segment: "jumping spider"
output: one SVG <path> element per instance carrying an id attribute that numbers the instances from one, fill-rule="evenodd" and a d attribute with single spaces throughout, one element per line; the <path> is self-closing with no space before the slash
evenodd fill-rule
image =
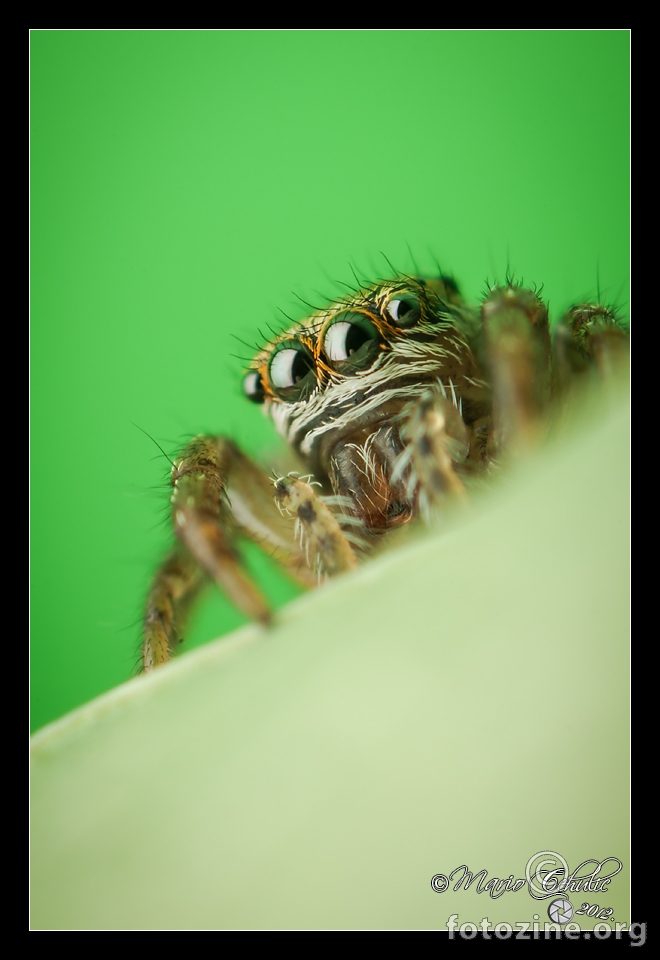
<path id="1" fill-rule="evenodd" d="M 489 469 L 502 457 L 534 446 L 546 431 L 550 419 L 563 410 L 577 381 L 592 374 L 606 377 L 628 349 L 625 328 L 611 308 L 583 303 L 569 310 L 551 338 L 547 309 L 537 293 L 511 282 L 488 289 L 479 311 L 465 304 L 454 282 L 446 276 L 426 278 L 401 275 L 362 288 L 297 324 L 260 350 L 244 379 L 245 395 L 264 409 L 311 476 L 269 477 L 224 436 L 197 436 L 173 463 L 171 505 L 177 545 L 156 572 L 146 605 L 142 650 L 145 671 L 167 662 L 177 648 L 186 614 L 203 583 L 213 579 L 248 617 L 268 622 L 269 608 L 240 562 L 233 543 L 239 532 L 273 553 L 299 582 L 314 587 L 321 573 L 332 576 L 349 570 L 389 532 L 428 512 L 440 500 L 465 496 L 464 480 Z"/>

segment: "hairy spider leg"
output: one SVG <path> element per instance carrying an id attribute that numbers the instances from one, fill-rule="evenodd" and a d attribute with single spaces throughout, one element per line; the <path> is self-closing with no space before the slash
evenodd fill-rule
<path id="1" fill-rule="evenodd" d="M 392 481 L 401 475 L 409 460 L 412 468 L 407 483 L 408 493 L 411 499 L 417 496 L 422 516 L 428 521 L 431 507 L 444 497 L 465 500 L 465 488 L 456 468 L 465 461 L 469 451 L 468 433 L 454 391 L 448 393 L 443 383 L 436 388 L 428 391 L 404 410 L 405 421 L 401 435 L 408 443 L 396 466 Z"/>
<path id="2" fill-rule="evenodd" d="M 155 575 L 147 598 L 144 620 L 142 646 L 142 663 L 144 671 L 149 671 L 170 659 L 180 642 L 187 613 L 205 581 L 203 572 L 185 549 L 178 547 L 170 553 Z"/>
<path id="3" fill-rule="evenodd" d="M 310 565 L 320 574 L 336 575 L 357 568 L 357 561 L 354 552 L 336 517 L 312 486 L 293 475 L 278 478 L 274 481 L 275 501 L 283 514 L 296 518 L 296 528 L 301 546 L 305 551 Z"/>
<path id="4" fill-rule="evenodd" d="M 544 432 L 544 419 L 551 397 L 551 344 L 547 309 L 538 295 L 530 290 L 512 284 L 507 286 L 492 288 L 482 305 L 481 312 L 486 352 L 493 388 L 493 416 L 491 439 L 494 454 L 522 452 L 536 446 Z"/>
<path id="5" fill-rule="evenodd" d="M 237 532 L 244 534 L 270 553 L 304 586 L 313 586 L 316 581 L 306 563 L 305 554 L 293 540 L 290 521 L 280 516 L 273 506 L 273 488 L 270 480 L 235 444 L 223 437 L 199 436 L 192 441 L 174 463 L 171 476 L 172 490 L 171 501 L 174 529 L 181 546 L 166 559 L 155 575 L 147 602 L 142 648 L 143 667 L 147 670 L 166 662 L 177 649 L 188 609 L 201 584 L 208 578 L 216 582 L 238 608 L 252 619 L 267 623 L 271 616 L 268 604 L 242 566 L 234 544 Z"/>

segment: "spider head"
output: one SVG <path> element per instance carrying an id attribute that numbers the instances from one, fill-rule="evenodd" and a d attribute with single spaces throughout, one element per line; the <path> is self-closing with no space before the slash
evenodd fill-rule
<path id="1" fill-rule="evenodd" d="M 455 327 L 458 294 L 452 282 L 440 279 L 431 280 L 402 276 L 392 281 L 377 283 L 331 305 L 327 310 L 316 312 L 265 346 L 243 379 L 244 392 L 252 401 L 263 404 L 284 437 L 304 454 L 310 456 L 314 438 L 309 436 L 320 429 L 325 433 L 335 423 L 360 427 L 381 418 L 378 410 L 387 402 L 387 416 L 392 416 L 392 398 L 398 396 L 401 408 L 438 374 L 438 340 L 447 329 Z"/>
<path id="2" fill-rule="evenodd" d="M 443 376 L 455 379 L 463 346 L 459 333 L 463 317 L 458 292 L 450 282 L 401 276 L 393 280 L 372 285 L 310 316 L 271 342 L 259 353 L 243 381 L 246 395 L 263 406 L 279 431 L 319 478 L 328 477 L 334 491 L 353 499 L 356 512 L 370 529 L 382 529 L 409 520 L 410 512 L 404 477 L 393 479 L 396 461 L 403 449 L 401 412 Z"/>

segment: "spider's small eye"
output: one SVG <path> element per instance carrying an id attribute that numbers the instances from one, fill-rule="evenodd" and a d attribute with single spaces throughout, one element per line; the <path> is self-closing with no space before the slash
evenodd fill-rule
<path id="1" fill-rule="evenodd" d="M 243 390 L 245 394 L 252 402 L 262 404 L 265 399 L 265 393 L 263 383 L 261 377 L 257 371 L 250 371 L 245 377 L 243 381 Z"/>
<path id="2" fill-rule="evenodd" d="M 390 318 L 400 327 L 411 327 L 419 321 L 421 313 L 419 301 L 414 297 L 407 294 L 390 300 L 387 306 L 386 311 Z"/>
<path id="3" fill-rule="evenodd" d="M 324 336 L 323 347 L 327 357 L 333 363 L 337 364 L 342 373 L 354 372 L 369 367 L 379 352 L 380 335 L 374 323 L 363 314 L 343 313 L 331 323 Z"/>
<path id="4" fill-rule="evenodd" d="M 299 343 L 291 346 L 285 346 L 274 353 L 270 362 L 269 372 L 271 383 L 283 400 L 294 401 L 301 399 L 308 395 L 316 384 L 316 374 L 313 360 L 309 353 Z"/>

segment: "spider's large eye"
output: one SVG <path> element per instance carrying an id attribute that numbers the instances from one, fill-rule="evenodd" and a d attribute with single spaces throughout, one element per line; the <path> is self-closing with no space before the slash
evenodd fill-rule
<path id="1" fill-rule="evenodd" d="M 386 311 L 390 319 L 394 321 L 399 327 L 410 327 L 414 325 L 419 321 L 421 313 L 419 301 L 411 295 L 406 294 L 397 297 L 390 300 L 387 306 Z"/>
<path id="2" fill-rule="evenodd" d="M 350 373 L 365 369 L 372 364 L 380 349 L 380 336 L 375 324 L 363 314 L 343 313 L 328 327 L 324 337 L 323 345 L 326 355 L 331 362 L 336 364 L 343 374 Z"/>
<path id="3" fill-rule="evenodd" d="M 291 341 L 291 346 L 285 345 L 274 353 L 270 361 L 269 372 L 271 383 L 280 397 L 288 401 L 296 401 L 304 398 L 310 394 L 316 384 L 316 374 L 313 359 L 302 345 Z"/>
<path id="4" fill-rule="evenodd" d="M 243 390 L 246 396 L 253 402 L 260 404 L 264 402 L 265 398 L 265 393 L 263 383 L 260 374 L 256 371 L 251 371 L 244 376 L 243 385 Z"/>

